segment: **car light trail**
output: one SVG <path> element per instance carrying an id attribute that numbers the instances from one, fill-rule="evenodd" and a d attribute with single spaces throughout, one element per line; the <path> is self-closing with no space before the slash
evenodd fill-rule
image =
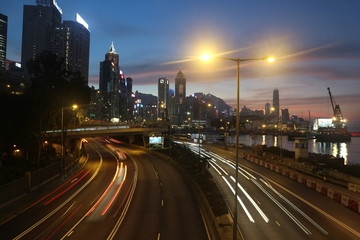
<path id="1" fill-rule="evenodd" d="M 14 240 L 18 240 L 20 239 L 37 227 L 53 215 L 66 205 L 69 202 L 85 188 L 97 175 L 103 163 L 103 159 L 98 151 L 97 152 L 100 157 L 100 161 L 98 166 L 94 173 L 88 181 L 83 185 L 72 195 L 51 212 L 30 227 L 14 238 L 12 239 Z"/>
<path id="2" fill-rule="evenodd" d="M 221 167 L 215 162 L 213 161 L 212 163 L 216 165 L 225 175 L 228 175 L 228 173 Z"/>
<path id="3" fill-rule="evenodd" d="M 78 173 L 68 180 L 63 184 L 53 191 L 40 199 L 31 205 L 30 207 L 32 207 L 36 205 L 40 202 L 42 202 L 42 201 L 50 196 L 61 189 L 62 188 L 64 187 L 70 182 L 81 174 L 84 170 L 79 171 Z"/>
<path id="4" fill-rule="evenodd" d="M 302 229 L 307 235 L 311 235 L 312 234 L 298 219 L 294 216 L 279 202 L 267 191 L 256 181 L 253 180 L 253 181 L 260 189 L 261 190 L 281 209 L 285 213 Z"/>
<path id="5" fill-rule="evenodd" d="M 325 230 L 317 223 L 301 210 L 290 201 L 281 194 L 269 184 L 266 185 L 276 194 L 282 199 L 286 202 L 298 212 L 311 223 L 319 230 L 325 235 L 329 235 L 327 231 Z M 261 181 L 265 182 L 262 178 Z"/>
<path id="6" fill-rule="evenodd" d="M 251 215 L 244 204 L 241 200 L 239 196 L 237 196 L 237 199 L 240 204 L 245 212 L 247 216 L 251 222 L 255 223 L 255 222 Z M 223 175 L 222 177 L 230 189 L 233 193 L 235 196 L 235 191 L 228 181 Z"/>
<path id="7" fill-rule="evenodd" d="M 102 201 L 110 190 L 114 183 L 116 178 L 119 171 L 120 169 L 118 164 L 117 167 L 116 171 L 112 180 L 105 191 L 104 192 L 98 200 L 88 212 L 87 212 L 86 216 L 89 216 L 97 207 Z M 124 163 L 121 163 L 121 167 L 122 165 Z"/>
<path id="8" fill-rule="evenodd" d="M 125 170 L 119 172 L 118 178 L 121 178 L 121 175 L 123 175 L 121 182 L 118 186 L 118 188 L 117 188 L 115 193 L 113 195 L 111 199 L 105 208 L 101 213 L 102 216 L 105 215 L 105 214 L 113 203 L 115 199 L 120 191 L 126 178 L 127 172 L 127 168 L 126 164 L 124 168 L 120 168 Z"/>
<path id="9" fill-rule="evenodd" d="M 267 224 L 269 221 L 268 217 L 265 214 L 260 208 L 257 204 L 252 198 L 245 190 L 240 184 L 239 182 L 237 185 L 239 188 L 244 194 L 253 205 L 255 208 L 259 213 L 262 217 Z M 235 182 L 235 178 L 231 176 L 230 178 Z"/>
<path id="10" fill-rule="evenodd" d="M 45 240 L 51 239 L 54 234 L 60 230 L 62 226 L 66 224 L 66 222 L 68 222 L 76 213 L 77 212 L 79 211 L 82 206 L 82 204 L 80 204 L 76 210 L 75 208 L 75 211 L 70 214 L 61 224 L 57 226 L 57 227 Z"/>
<path id="11" fill-rule="evenodd" d="M 222 176 L 222 173 L 217 169 L 215 165 L 214 166 L 212 162 L 209 162 L 209 163 L 217 173 L 221 176 Z"/>
<path id="12" fill-rule="evenodd" d="M 43 205 L 47 205 L 49 204 L 61 196 L 76 185 L 78 183 L 86 176 L 90 173 L 90 170 L 89 170 L 77 180 L 68 187 L 54 197 L 43 204 Z"/>

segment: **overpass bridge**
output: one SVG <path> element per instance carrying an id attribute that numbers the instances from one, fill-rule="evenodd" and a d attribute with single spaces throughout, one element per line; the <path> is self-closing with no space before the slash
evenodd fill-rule
<path id="1" fill-rule="evenodd" d="M 60 138 L 63 131 L 66 138 L 81 138 L 94 137 L 115 136 L 131 136 L 137 135 L 150 136 L 154 135 L 158 136 L 168 132 L 169 129 L 166 127 L 136 127 L 138 126 L 133 127 L 126 125 L 119 126 L 96 126 L 76 128 L 71 129 L 57 130 L 48 130 L 45 134 L 45 138 Z"/>

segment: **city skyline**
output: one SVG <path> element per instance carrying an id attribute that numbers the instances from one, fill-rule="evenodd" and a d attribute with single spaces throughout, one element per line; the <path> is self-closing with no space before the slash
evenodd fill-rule
<path id="1" fill-rule="evenodd" d="M 359 86 L 360 70 L 360 49 L 357 43 L 360 35 L 358 24 L 360 17 L 356 11 L 360 6 L 358 1 L 339 2 L 335 1 L 309 1 L 294 3 L 275 1 L 244 3 L 229 0 L 224 2 L 208 1 L 205 7 L 204 1 L 183 1 L 179 7 L 168 1 L 160 1 L 153 3 L 142 1 L 136 3 L 109 1 L 105 4 L 99 3 L 89 4 L 85 1 L 67 2 L 58 0 L 58 5 L 63 9 L 63 20 L 72 20 L 77 12 L 89 23 L 91 38 L 89 85 L 99 86 L 99 63 L 113 40 L 120 57 L 120 66 L 126 76 L 134 78 L 133 90 L 157 95 L 157 81 L 161 76 L 170 80 L 170 88 L 174 88 L 176 74 L 180 67 L 187 79 L 187 94 L 198 92 L 210 93 L 223 99 L 233 107 L 235 102 L 236 66 L 231 62 L 216 60 L 206 63 L 197 60 L 185 61 L 206 52 L 218 54 L 228 53 L 220 56 L 239 58 L 256 58 L 273 55 L 279 59 L 272 65 L 259 61 L 241 65 L 241 85 L 240 106 L 246 106 L 252 109 L 264 109 L 265 102 L 271 102 L 273 89 L 278 88 L 280 92 L 280 108 L 288 108 L 292 114 L 296 113 L 307 120 L 309 109 L 312 117 L 330 117 L 332 113 L 327 87 L 329 86 L 336 101 L 340 105 L 345 118 L 349 119 L 349 126 L 360 127 L 360 113 L 358 106 L 360 99 Z M 7 59 L 21 61 L 21 37 L 23 5 L 35 5 L 35 0 L 8 1 L 0 0 L 2 6 L 1 13 L 8 16 L 8 34 Z M 119 9 L 119 14 L 108 14 L 109 5 L 114 9 Z"/>

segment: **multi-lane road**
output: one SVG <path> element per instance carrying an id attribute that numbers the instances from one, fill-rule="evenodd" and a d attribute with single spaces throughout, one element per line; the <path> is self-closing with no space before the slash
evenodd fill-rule
<path id="1" fill-rule="evenodd" d="M 298 183 L 267 169 L 244 160 L 240 160 L 240 168 L 238 176 L 238 195 L 237 199 L 238 209 L 238 221 L 242 236 L 245 239 L 330 239 L 360 239 L 360 215 L 344 207 L 330 199 Z M 207 147 L 207 151 L 201 147 L 201 154 L 210 158 L 210 166 L 209 170 L 223 194 L 228 204 L 230 211 L 234 210 L 235 197 L 234 193 L 235 173 L 234 154 L 229 151 L 225 151 L 220 149 Z M 199 153 L 199 144 L 183 143 L 188 145 L 195 153 Z"/>
<path id="2" fill-rule="evenodd" d="M 98 139 L 89 139 L 86 149 L 88 157 L 82 168 L 64 182 L 45 193 L 32 202 L 27 208 L 19 210 L 17 214 L 0 225 L 0 239 L 124 239 L 207 239 L 207 233 L 203 223 L 201 214 L 191 196 L 182 178 L 172 166 L 165 160 L 154 156 L 145 149 L 137 147 L 125 147 L 118 143 L 103 142 Z"/>

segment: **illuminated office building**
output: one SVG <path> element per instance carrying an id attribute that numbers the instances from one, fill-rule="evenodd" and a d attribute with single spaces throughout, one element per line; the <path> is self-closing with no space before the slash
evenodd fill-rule
<path id="1" fill-rule="evenodd" d="M 187 118 L 185 109 L 186 109 L 185 105 L 186 91 L 186 79 L 183 74 L 182 71 L 179 71 L 176 76 L 175 81 L 175 114 L 176 114 L 178 118 L 176 122 L 179 124 L 183 123 Z"/>
<path id="2" fill-rule="evenodd" d="M 280 108 L 279 97 L 279 91 L 278 89 L 274 89 L 273 94 L 273 108 L 274 108 L 272 113 L 274 122 L 277 123 L 279 122 L 280 111 L 279 106 Z"/>
<path id="3" fill-rule="evenodd" d="M 37 5 L 24 5 L 23 12 L 22 44 L 21 61 L 22 66 L 25 70 L 25 74 L 27 74 L 26 63 L 30 60 L 34 60 L 36 56 L 45 50 L 49 51 L 52 45 L 53 45 L 54 39 L 50 38 L 50 31 L 57 25 L 61 24 L 62 18 L 62 12 L 55 0 L 36 0 Z"/>
<path id="4" fill-rule="evenodd" d="M 165 78 L 159 78 L 158 81 L 158 105 L 157 103 L 158 109 L 158 120 L 164 120 L 164 121 L 169 119 L 169 109 L 170 103 L 169 84 L 169 80 Z"/>
<path id="5" fill-rule="evenodd" d="M 105 113 L 107 120 L 113 119 L 113 121 L 118 121 L 120 118 L 120 74 L 119 59 L 119 55 L 116 51 L 113 43 L 112 43 L 109 50 L 105 55 L 105 60 L 100 63 L 100 73 L 99 86 L 100 90 L 105 96 L 105 103 L 107 106 L 107 113 Z"/>
<path id="6" fill-rule="evenodd" d="M 7 32 L 8 18 L 7 16 L 0 13 L 0 70 L 3 69 L 5 69 L 6 63 L 6 57 L 7 39 Z"/>
<path id="7" fill-rule="evenodd" d="M 86 84 L 88 83 L 89 61 L 90 37 L 90 33 L 88 28 L 88 24 L 83 20 L 79 14 L 76 14 L 76 18 L 75 21 L 65 21 L 62 23 L 57 25 L 50 31 L 50 35 L 51 39 L 54 39 L 53 43 L 50 47 L 50 51 L 56 53 L 60 58 L 64 59 L 65 65 L 67 70 L 74 72 L 80 72 Z"/>

